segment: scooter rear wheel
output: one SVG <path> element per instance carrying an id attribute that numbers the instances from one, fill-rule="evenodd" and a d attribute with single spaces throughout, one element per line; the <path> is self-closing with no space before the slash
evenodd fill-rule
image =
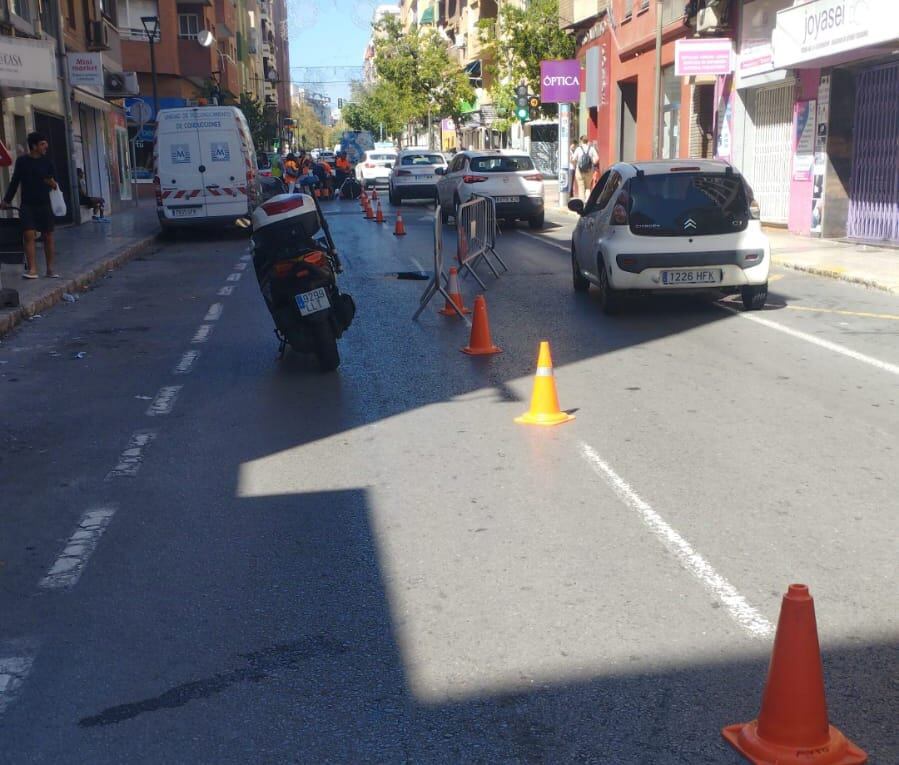
<path id="1" fill-rule="evenodd" d="M 318 359 L 322 372 L 328 372 L 336 370 L 340 364 L 340 358 L 337 346 L 337 339 L 330 322 L 321 322 L 314 325 L 314 337 L 315 353 Z"/>

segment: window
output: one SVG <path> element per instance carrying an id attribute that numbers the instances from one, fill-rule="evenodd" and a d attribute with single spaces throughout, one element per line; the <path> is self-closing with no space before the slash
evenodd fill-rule
<path id="1" fill-rule="evenodd" d="M 13 0 L 12 7 L 13 12 L 23 20 L 27 22 L 31 23 L 33 19 L 31 0 Z"/>
<path id="2" fill-rule="evenodd" d="M 98 0 L 99 9 L 103 17 L 105 17 L 111 21 L 113 25 L 117 25 L 117 17 L 116 0 Z"/>
<path id="3" fill-rule="evenodd" d="M 471 170 L 474 172 L 512 172 L 534 170 L 533 162 L 529 156 L 491 156 L 471 159 Z"/>
<path id="4" fill-rule="evenodd" d="M 66 9 L 66 20 L 68 27 L 72 29 L 76 28 L 76 23 L 75 0 L 67 0 Z"/>
<path id="5" fill-rule="evenodd" d="M 178 35 L 180 39 L 187 39 L 192 40 L 196 39 L 201 28 L 199 15 L 195 14 L 178 14 L 179 31 Z"/>
<path id="6" fill-rule="evenodd" d="M 442 165 L 444 161 L 443 157 L 438 154 L 416 154 L 403 156 L 401 164 L 404 166 L 416 165 Z"/>
<path id="7" fill-rule="evenodd" d="M 618 172 L 612 171 L 607 182 L 602 185 L 602 190 L 596 202 L 596 210 L 603 210 L 608 204 L 610 200 L 621 184 L 622 178 Z"/>
<path id="8" fill-rule="evenodd" d="M 632 16 L 633 8 L 633 0 L 625 0 L 624 5 L 624 19 L 628 19 Z"/>

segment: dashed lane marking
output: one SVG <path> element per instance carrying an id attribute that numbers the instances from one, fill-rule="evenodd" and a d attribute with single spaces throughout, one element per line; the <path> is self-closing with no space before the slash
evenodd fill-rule
<path id="1" fill-rule="evenodd" d="M 192 371 L 193 365 L 200 354 L 200 350 L 189 350 L 183 354 L 182 358 L 173 370 L 174 374 L 186 374 Z"/>
<path id="2" fill-rule="evenodd" d="M 0 715 L 13 702 L 30 671 L 33 663 L 33 655 L 17 655 L 13 652 L 20 650 L 18 646 L 5 647 L 0 644 Z"/>
<path id="3" fill-rule="evenodd" d="M 242 272 L 236 271 L 228 275 L 227 281 L 235 282 L 239 281 L 242 275 Z"/>
<path id="4" fill-rule="evenodd" d="M 899 315 L 870 312 L 851 311 L 845 310 L 792 305 L 787 305 L 786 308 L 798 311 L 822 313 L 829 313 L 844 316 L 899 321 Z"/>
<path id="5" fill-rule="evenodd" d="M 775 322 L 744 311 L 740 311 L 719 301 L 716 305 L 744 319 L 751 321 L 833 352 L 864 363 L 899 377 L 899 365 L 889 363 L 853 350 L 845 346 L 790 328 Z"/>
<path id="6" fill-rule="evenodd" d="M 245 262 L 237 262 L 234 266 L 234 270 L 237 271 L 242 271 L 246 269 L 247 267 L 247 263 Z"/>
<path id="7" fill-rule="evenodd" d="M 204 321 L 215 321 L 219 319 L 223 312 L 225 306 L 221 303 L 214 303 L 209 308 L 204 318 Z"/>
<path id="8" fill-rule="evenodd" d="M 89 510 L 82 516 L 78 526 L 69 541 L 44 578 L 39 583 L 39 587 L 47 589 L 69 589 L 77 583 L 89 559 L 116 510 L 115 506 L 105 506 Z"/>
<path id="9" fill-rule="evenodd" d="M 204 324 L 199 327 L 192 340 L 193 344 L 205 343 L 209 336 L 213 328 L 214 325 Z"/>
<path id="10" fill-rule="evenodd" d="M 156 431 L 145 430 L 135 432 L 131 437 L 127 447 L 120 456 L 117 464 L 107 475 L 105 480 L 109 481 L 119 477 L 132 477 L 137 475 L 144 457 L 144 449 L 156 438 Z"/>
<path id="11" fill-rule="evenodd" d="M 173 408 L 178 394 L 182 386 L 165 386 L 161 388 L 156 397 L 149 407 L 146 412 L 146 416 L 159 416 L 169 414 Z"/>
<path id="12" fill-rule="evenodd" d="M 234 289 L 234 285 L 226 285 L 219 289 L 217 294 L 220 296 L 229 296 L 233 293 Z"/>
<path id="13" fill-rule="evenodd" d="M 764 638 L 773 634 L 773 626 L 699 553 L 645 501 L 632 489 L 630 485 L 611 468 L 589 444 L 581 442 L 581 451 L 584 458 L 627 506 L 636 512 L 650 531 L 674 556 L 684 568 L 692 574 L 721 601 L 732 618 L 753 637 Z"/>

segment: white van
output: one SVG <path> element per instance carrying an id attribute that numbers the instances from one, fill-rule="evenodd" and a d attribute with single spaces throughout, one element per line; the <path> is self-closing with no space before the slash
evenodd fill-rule
<path id="1" fill-rule="evenodd" d="M 211 106 L 160 110 L 154 147 L 154 180 L 158 216 L 163 230 L 183 225 L 234 223 L 237 218 L 250 214 L 261 198 L 258 179 L 256 154 L 247 122 L 242 112 L 236 107 Z"/>

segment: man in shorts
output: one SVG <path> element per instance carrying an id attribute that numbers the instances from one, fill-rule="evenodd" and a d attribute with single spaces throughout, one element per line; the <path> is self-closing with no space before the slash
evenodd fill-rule
<path id="1" fill-rule="evenodd" d="M 50 190 L 58 188 L 55 178 L 55 170 L 52 163 L 46 156 L 49 146 L 47 139 L 39 133 L 31 132 L 27 138 L 29 152 L 17 158 L 9 188 L 0 203 L 0 209 L 7 209 L 21 185 L 20 218 L 23 234 L 23 242 L 27 263 L 27 270 L 22 276 L 27 279 L 38 279 L 36 255 L 36 232 L 41 232 L 43 238 L 47 277 L 57 279 L 59 275 L 54 271 L 55 248 L 54 235 L 54 217 L 50 202 Z"/>

